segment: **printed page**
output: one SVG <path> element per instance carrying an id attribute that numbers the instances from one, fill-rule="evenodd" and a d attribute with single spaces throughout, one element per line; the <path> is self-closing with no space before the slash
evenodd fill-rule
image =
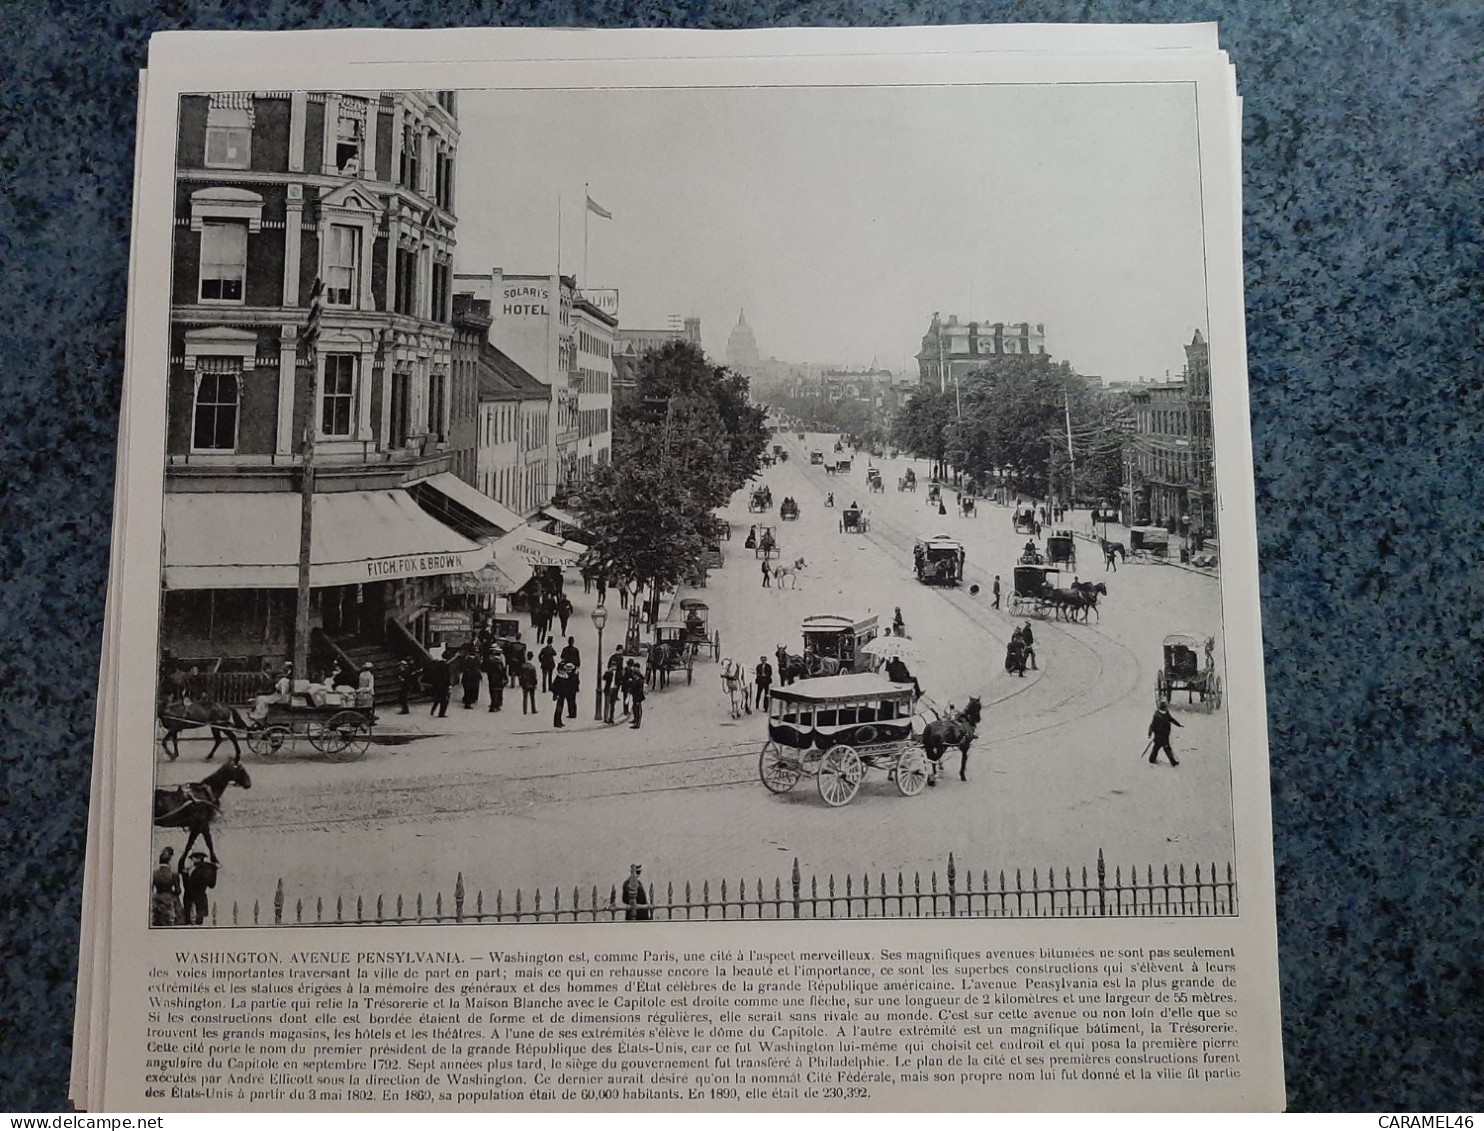
<path id="1" fill-rule="evenodd" d="M 1090 29 L 1036 31 L 1033 46 L 955 52 L 947 35 L 786 34 L 668 54 L 649 33 L 482 33 L 464 43 L 384 35 L 162 37 L 149 74 L 140 166 L 126 479 L 112 682 L 112 905 L 98 1105 L 152 1110 L 611 1109 L 1273 1110 L 1282 1104 L 1266 748 L 1241 298 L 1239 158 L 1231 71 L 1203 28 L 1181 28 L 1099 55 Z"/>

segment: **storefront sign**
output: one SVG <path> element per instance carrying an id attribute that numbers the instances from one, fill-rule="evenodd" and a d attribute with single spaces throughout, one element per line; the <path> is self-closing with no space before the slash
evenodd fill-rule
<path id="1" fill-rule="evenodd" d="M 390 578 L 462 572 L 466 567 L 466 554 L 448 552 L 444 553 L 418 554 L 371 560 L 365 563 L 369 580 L 385 580 Z"/>
<path id="2" fill-rule="evenodd" d="M 427 626 L 429 631 L 441 633 L 468 633 L 472 631 L 472 614 L 467 611 L 430 611 L 427 618 Z"/>
<path id="3" fill-rule="evenodd" d="M 500 315 L 507 317 L 548 317 L 550 301 L 550 285 L 544 282 L 528 283 L 507 283 L 503 289 L 503 302 Z"/>
<path id="4" fill-rule="evenodd" d="M 615 288 L 604 288 L 600 289 L 585 289 L 581 291 L 581 297 L 586 301 L 604 313 L 616 319 L 619 315 L 619 291 Z"/>

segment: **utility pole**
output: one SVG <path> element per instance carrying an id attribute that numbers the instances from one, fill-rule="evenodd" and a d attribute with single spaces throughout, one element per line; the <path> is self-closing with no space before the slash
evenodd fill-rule
<path id="1" fill-rule="evenodd" d="M 308 313 L 301 340 L 307 358 L 309 374 L 305 384 L 305 422 L 301 452 L 301 473 L 300 477 L 301 515 L 297 577 L 297 595 L 294 634 L 293 679 L 309 679 L 308 665 L 310 648 L 310 608 L 312 552 L 313 503 L 315 485 L 316 393 L 318 378 L 317 358 L 323 295 L 323 282 L 317 277 L 312 290 Z"/>
<path id="2" fill-rule="evenodd" d="M 1075 474 L 1075 457 L 1073 448 L 1070 418 L 1069 390 L 1064 390 L 1064 400 L 1066 435 L 1069 460 L 1069 495 L 1067 503 L 1069 509 L 1075 506 L 1076 479 Z"/>

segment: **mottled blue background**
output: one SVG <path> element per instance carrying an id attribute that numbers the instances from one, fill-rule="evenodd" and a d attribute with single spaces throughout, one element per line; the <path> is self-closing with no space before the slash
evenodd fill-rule
<path id="1" fill-rule="evenodd" d="M 1285 1043 L 1290 1104 L 1298 1110 L 1478 1110 L 1482 1104 L 1481 822 L 1484 548 L 1484 389 L 1481 385 L 1481 5 L 1474 0 L 1384 3 L 1256 2 L 817 2 L 613 0 L 306 2 L 247 0 L 0 2 L 0 787 L 0 1110 L 65 1108 L 90 749 L 102 623 L 123 343 L 136 82 L 151 32 L 175 28 L 594 24 L 704 27 L 1041 21 L 1218 21 L 1245 99 L 1245 228 L 1248 325 L 1273 770 Z"/>

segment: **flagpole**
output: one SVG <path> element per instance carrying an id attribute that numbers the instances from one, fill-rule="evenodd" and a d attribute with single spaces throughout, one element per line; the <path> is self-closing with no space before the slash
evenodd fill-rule
<path id="1" fill-rule="evenodd" d="M 558 194 L 558 221 L 557 238 L 556 259 L 557 273 L 560 277 L 561 271 L 560 263 L 562 247 L 562 203 L 560 193 Z"/>

